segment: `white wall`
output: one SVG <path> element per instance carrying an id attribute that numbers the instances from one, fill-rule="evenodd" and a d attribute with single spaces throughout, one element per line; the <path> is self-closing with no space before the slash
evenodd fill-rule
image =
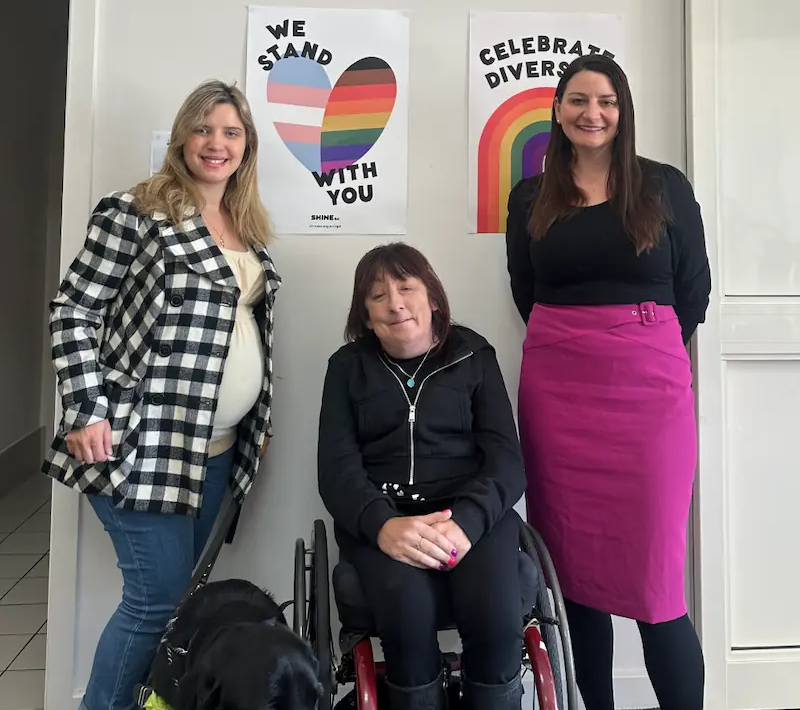
<path id="1" fill-rule="evenodd" d="M 390 2 L 349 2 L 347 6 L 407 8 L 411 17 L 411 102 L 409 132 L 409 223 L 406 240 L 422 249 L 432 261 L 449 291 L 455 318 L 481 331 L 496 346 L 509 391 L 515 400 L 523 329 L 510 298 L 502 238 L 469 236 L 464 231 L 467 197 L 466 65 L 469 9 L 583 11 L 624 13 L 627 25 L 625 56 L 636 103 L 640 151 L 656 159 L 684 166 L 683 4 L 672 0 L 542 0 L 534 7 L 525 0 L 474 1 L 469 7 L 460 0 Z M 150 130 L 168 128 L 184 95 L 207 76 L 244 81 L 246 3 L 211 0 L 103 0 L 72 0 L 62 269 L 82 243 L 88 210 L 104 192 L 130 186 L 147 174 Z M 282 236 L 271 252 L 285 281 L 277 300 L 275 434 L 262 474 L 247 504 L 235 544 L 220 559 L 217 576 L 243 575 L 272 589 L 281 600 L 290 597 L 294 538 L 309 535 L 312 518 L 325 515 L 316 491 L 315 456 L 318 406 L 327 357 L 340 345 L 354 267 L 362 254 L 379 241 L 375 238 Z M 118 599 L 120 582 L 111 546 L 87 505 L 70 492 L 59 490 L 54 499 L 52 598 L 48 653 L 49 659 L 47 710 L 71 710 L 86 681 L 97 636 Z M 653 704 L 633 623 L 617 624 L 618 707 L 646 707 Z M 150 36 L 157 42 L 145 51 L 141 39 Z M 337 2 L 308 3 L 336 6 Z"/>

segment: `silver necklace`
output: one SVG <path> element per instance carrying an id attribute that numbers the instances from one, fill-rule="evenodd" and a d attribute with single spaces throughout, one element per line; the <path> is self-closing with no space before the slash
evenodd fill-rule
<path id="1" fill-rule="evenodd" d="M 408 378 L 406 383 L 409 388 L 413 388 L 415 385 L 416 377 L 424 364 L 433 347 L 433 342 L 413 374 L 414 375 L 409 375 L 400 364 L 387 355 L 387 359 L 393 364 Z"/>

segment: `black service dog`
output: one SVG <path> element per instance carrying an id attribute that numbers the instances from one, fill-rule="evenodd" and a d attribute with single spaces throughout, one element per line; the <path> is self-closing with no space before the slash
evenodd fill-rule
<path id="1" fill-rule="evenodd" d="M 175 710 L 315 710 L 323 691 L 319 678 L 318 662 L 310 646 L 289 627 L 282 611 L 271 595 L 246 580 L 231 579 L 205 584 L 184 600 L 170 623 L 152 664 L 148 686 Z"/>

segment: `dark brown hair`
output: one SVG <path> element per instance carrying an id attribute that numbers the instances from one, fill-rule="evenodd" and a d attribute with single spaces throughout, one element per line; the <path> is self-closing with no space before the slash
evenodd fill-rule
<path id="1" fill-rule="evenodd" d="M 363 256 L 356 267 L 352 299 L 345 330 L 345 339 L 350 342 L 375 334 L 367 327 L 368 315 L 366 301 L 375 282 L 388 276 L 400 280 L 411 278 L 419 278 L 424 284 L 433 310 L 432 319 L 432 327 L 434 338 L 438 343 L 437 348 L 442 347 L 449 336 L 451 324 L 450 307 L 443 285 L 427 259 L 420 251 L 402 242 L 397 242 L 373 248 Z"/>
<path id="2" fill-rule="evenodd" d="M 556 89 L 551 122 L 551 130 L 540 188 L 530 220 L 529 229 L 533 239 L 541 239 L 556 221 L 570 216 L 580 206 L 586 203 L 586 195 L 575 183 L 572 170 L 574 161 L 573 146 L 556 120 L 556 104 L 562 102 L 569 82 L 578 72 L 587 71 L 600 73 L 608 77 L 617 96 L 619 111 L 618 131 L 612 146 L 611 166 L 608 177 L 608 188 L 611 204 L 621 220 L 626 233 L 640 254 L 656 245 L 666 220 L 666 215 L 660 193 L 653 181 L 645 182 L 642 167 L 643 159 L 636 155 L 634 112 L 633 100 L 626 75 L 614 60 L 602 55 L 585 55 L 573 61 L 564 72 Z"/>

